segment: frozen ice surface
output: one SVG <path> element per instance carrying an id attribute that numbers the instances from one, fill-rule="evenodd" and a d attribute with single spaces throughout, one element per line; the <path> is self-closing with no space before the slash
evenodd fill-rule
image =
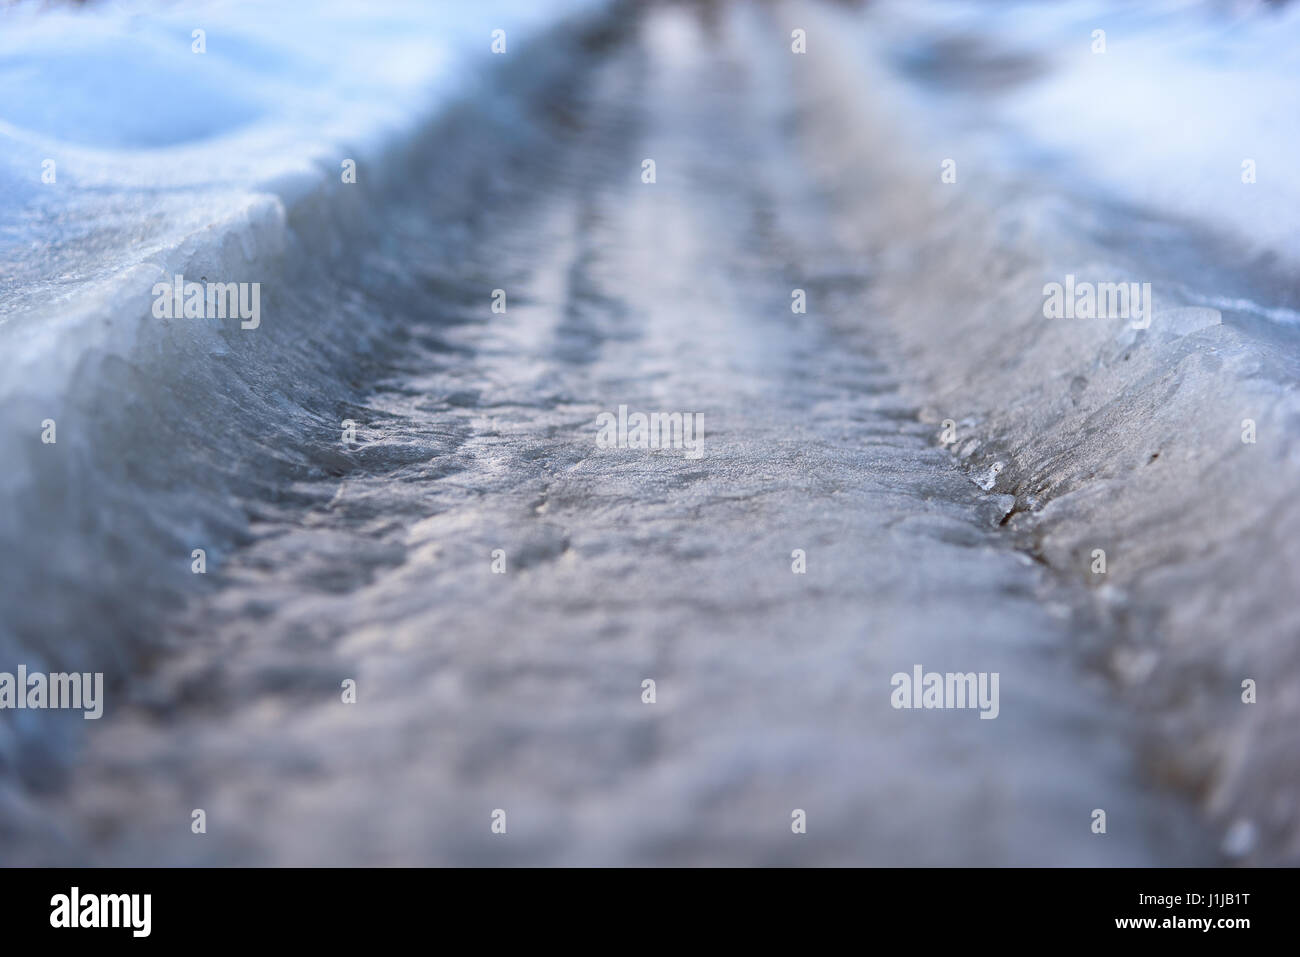
<path id="1" fill-rule="evenodd" d="M 26 711 L 0 729 L 0 860 L 23 863 L 594 863 L 1167 864 L 1295 860 L 1297 671 L 1296 377 L 1294 269 L 1274 194 L 1261 210 L 1180 201 L 1179 175 L 1205 182 L 1204 150 L 1160 180 L 1171 192 L 1134 189 L 1168 161 L 1161 137 L 1120 169 L 1050 121 L 1089 79 L 1054 54 L 1095 18 L 1077 8 L 970 24 L 934 58 L 925 7 L 720 4 L 712 11 L 511 5 L 328 6 L 316 21 L 262 5 L 1 16 L 0 103 L 46 79 L 57 93 L 0 111 L 0 441 L 12 451 L 0 476 L 0 661 L 110 673 L 110 707 L 102 722 Z M 151 285 L 176 273 L 264 283 L 263 326 L 151 317 Z M 1154 283 L 1153 325 L 1044 319 L 1041 286 L 1068 273 Z M 705 457 L 596 448 L 596 415 L 620 406 L 705 415 Z M 892 709 L 890 675 L 924 669 L 1000 673 L 1000 716 Z M 1129 83 L 1153 87 L 1184 58 L 1173 43 L 1154 72 Z M 1136 15 L 1114 13 L 1107 39 L 1118 55 Z M 788 54 L 794 22 L 809 30 L 810 54 Z M 1241 51 L 1242 76 L 1281 77 Z M 487 829 L 496 807 L 509 811 L 508 840 Z M 1240 704 L 1241 678 L 1260 681 L 1259 704 Z M 189 574 L 193 547 L 208 549 L 209 574 Z M 940 184 L 939 161 L 958 158 L 958 184 Z M 208 811 L 209 834 L 189 834 L 191 808 Z M 341 158 L 358 158 L 358 183 L 339 183 Z M 496 27 L 509 34 L 506 58 L 486 52 Z M 808 834 L 790 834 L 791 809 L 808 811 Z M 45 417 L 59 422 L 55 447 L 37 440 Z M 1095 807 L 1108 810 L 1109 834 L 1089 833 Z M 357 705 L 338 701 L 342 679 L 357 680 Z M 190 54 L 190 30 L 202 27 L 209 53 Z M 46 157 L 57 158 L 58 185 L 40 183 Z M 808 313 L 791 313 L 793 288 L 807 291 Z M 490 311 L 492 289 L 508 290 L 507 312 Z M 359 423 L 355 445 L 340 442 L 342 420 Z M 1241 419 L 1257 422 L 1257 443 L 1241 443 Z M 657 703 L 641 703 L 642 679 L 656 679 Z"/>

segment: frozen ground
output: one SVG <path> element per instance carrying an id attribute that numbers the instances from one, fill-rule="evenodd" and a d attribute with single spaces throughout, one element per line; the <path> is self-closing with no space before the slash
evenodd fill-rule
<path id="1" fill-rule="evenodd" d="M 554 30 L 510 20 L 507 56 L 486 55 L 495 10 L 442 31 L 447 58 L 435 69 L 417 53 L 435 17 L 414 6 L 383 30 L 358 22 L 343 55 L 306 42 L 276 77 L 248 79 L 273 31 L 246 27 L 244 52 L 216 79 L 191 76 L 185 16 L 178 62 L 134 60 L 138 86 L 177 73 L 176 98 L 220 101 L 220 126 L 65 123 L 76 106 L 6 115 L 0 329 L 6 448 L 0 660 L 110 673 L 106 718 L 8 712 L 0 729 L 0 860 L 10 863 L 590 863 L 1173 864 L 1296 859 L 1296 531 L 1295 276 L 1275 207 L 1295 176 L 1281 182 L 1250 245 L 1250 215 L 1126 194 L 1085 152 L 1033 122 L 1085 81 L 1033 44 L 1070 33 L 1068 16 L 1017 35 L 983 19 L 941 35 L 923 13 L 724 4 L 587 12 Z M 149 287 L 172 272 L 264 281 L 263 326 L 151 318 Z M 1154 283 L 1153 326 L 1043 319 L 1041 286 L 1068 273 Z M 890 708 L 890 676 L 914 666 L 1001 674 L 999 718 Z M 596 448 L 595 418 L 618 408 L 704 413 L 704 456 Z M 34 41 L 0 61 L 0 91 L 60 67 Z M 40 158 L 57 151 L 62 188 L 39 183 Z M 360 157 L 357 185 L 337 183 L 340 157 Z M 414 53 L 366 66 L 399 35 Z M 190 575 L 191 548 L 208 549 L 209 574 Z M 58 445 L 38 444 L 43 418 L 59 420 Z M 809 54 L 788 53 L 792 28 L 808 30 Z M 1244 677 L 1260 680 L 1260 703 L 1240 704 Z M 940 160 L 957 157 L 958 183 L 939 182 Z M 507 837 L 488 831 L 493 808 L 509 813 Z M 208 834 L 190 834 L 190 809 L 207 810 Z M 808 811 L 808 834 L 790 834 L 791 809 Z M 941 420 L 957 421 L 957 444 L 940 445 Z M 343 679 L 357 680 L 358 704 L 339 702 Z M 1244 417 L 1257 420 L 1258 443 L 1240 443 Z M 808 314 L 791 314 L 793 288 L 807 291 Z M 1109 814 L 1104 838 L 1088 829 L 1097 807 Z M 359 423 L 356 445 L 340 443 L 342 420 Z M 1096 547 L 1108 551 L 1107 575 L 1089 571 Z M 791 574 L 792 550 L 807 552 L 807 575 Z M 507 312 L 490 311 L 492 289 L 507 290 Z"/>

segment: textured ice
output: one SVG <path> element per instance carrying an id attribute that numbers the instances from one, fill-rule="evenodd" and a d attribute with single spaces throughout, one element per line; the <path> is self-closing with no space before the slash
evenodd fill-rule
<path id="1" fill-rule="evenodd" d="M 1144 760 L 1152 777 L 1200 798 L 1237 860 L 1294 860 L 1300 852 L 1300 770 L 1292 756 L 1300 702 L 1300 608 L 1293 595 L 1300 564 L 1300 457 L 1291 438 L 1300 424 L 1300 355 L 1295 331 L 1294 166 L 1277 168 L 1263 200 L 1241 181 L 1234 163 L 1216 180 L 1204 168 L 1224 147 L 1294 142 L 1294 116 L 1277 84 L 1295 90 L 1295 8 L 1228 25 L 1218 7 L 1142 15 L 1102 9 L 1061 26 L 1073 47 L 1087 50 L 1085 25 L 1108 26 L 1109 51 L 1119 49 L 1130 26 L 1126 91 L 1112 90 L 1113 78 L 1056 77 L 1058 58 L 1040 54 L 1042 72 L 1028 71 L 974 100 L 957 87 L 938 94 L 926 76 L 879 67 L 910 42 L 887 8 L 864 20 L 832 13 L 819 27 L 834 36 L 818 90 L 842 108 L 817 115 L 810 162 L 817 162 L 852 129 L 856 148 L 838 154 L 825 180 L 854 221 L 861 254 L 894 266 L 871 291 L 868 306 L 925 375 L 911 390 L 930 422 L 971 420 L 977 443 L 959 457 L 974 481 L 984 485 L 1000 463 L 994 487 L 1017 498 L 1006 527 L 1014 539 L 1062 578 L 1093 592 L 1103 638 L 1084 652 L 1113 676 L 1141 717 Z M 1243 105 L 1197 101 L 1207 123 L 1224 117 L 1229 136 L 1211 136 L 1183 162 L 1168 154 L 1164 127 L 1152 127 L 1121 151 L 1108 136 L 1140 120 L 1148 98 L 1194 91 L 1210 79 L 1260 81 Z M 1150 329 L 1139 331 L 1120 321 L 1044 319 L 1042 285 L 1087 269 L 1103 279 L 1152 281 L 1156 308 Z M 969 31 L 955 31 L 993 57 L 1003 40 L 1050 35 L 1052 11 L 1019 7 L 972 18 Z M 894 108 L 916 94 L 917 82 L 932 96 L 961 100 L 966 126 L 958 135 L 935 106 L 902 119 Z M 938 183 L 939 157 L 996 157 L 996 171 L 959 164 L 970 187 Z M 1053 134 L 1067 153 L 1063 162 L 1046 166 L 1033 137 Z M 1255 705 L 1242 705 L 1242 681 L 1249 678 L 1272 690 Z M 863 102 L 830 96 L 845 86 L 877 91 Z M 864 179 L 892 184 L 888 203 L 861 188 Z M 1071 106 L 1087 100 L 1104 113 L 1093 126 Z M 994 120 L 1019 108 L 1032 133 Z M 1198 55 L 1166 63 L 1192 42 L 1176 33 L 1195 33 Z M 1094 549 L 1107 552 L 1108 573 L 1092 574 Z M 1144 75 L 1131 71 L 1159 39 Z M 880 151 L 885 128 L 898 149 Z M 1244 443 L 1249 418 L 1257 441 Z M 1245 122 L 1258 138 L 1237 136 Z"/>
<path id="2" fill-rule="evenodd" d="M 0 728 L 0 860 L 25 863 L 549 863 L 1168 864 L 1296 859 L 1297 557 L 1295 342 L 1279 316 L 1296 305 L 1284 234 L 1270 225 L 1251 235 L 1275 257 L 1263 260 L 1181 206 L 1143 204 L 1077 141 L 1052 139 L 1062 162 L 1046 166 L 1037 141 L 1069 92 L 1058 60 L 1025 38 L 1073 37 L 1073 8 L 1025 28 L 1016 19 L 926 56 L 924 10 L 733 4 L 578 10 L 577 21 L 547 30 L 558 8 L 410 5 L 385 16 L 339 4 L 312 20 L 259 5 L 190 13 L 0 15 L 0 95 L 46 77 L 65 97 L 0 112 L 5 200 L 0 208 L 0 438 L 9 454 L 0 481 L 0 660 L 110 673 L 107 713 L 96 725 L 28 711 Z M 151 283 L 174 272 L 264 282 L 262 328 L 151 318 Z M 1042 283 L 1088 272 L 1154 283 L 1153 325 L 1043 319 Z M 893 710 L 889 678 L 914 666 L 1001 674 L 1000 717 Z M 595 417 L 619 406 L 705 414 L 706 457 L 595 448 Z M 92 107 L 124 43 L 137 54 L 103 93 L 129 103 L 151 88 L 162 122 L 107 122 Z M 810 55 L 787 54 L 792 24 L 809 29 Z M 190 29 L 207 25 L 208 61 L 189 53 Z M 59 156 L 59 189 L 39 182 L 44 157 Z M 486 37 L 507 28 L 510 55 L 490 58 Z M 1240 678 L 1260 680 L 1260 704 L 1240 705 Z M 507 841 L 487 829 L 496 807 L 511 815 Z M 209 575 L 190 575 L 191 548 L 208 549 Z M 345 156 L 360 158 L 356 185 L 337 182 Z M 43 418 L 59 420 L 57 446 L 38 443 Z M 958 157 L 958 185 L 938 182 L 945 156 Z M 1094 807 L 1110 813 L 1105 839 L 1088 831 Z M 188 833 L 193 807 L 207 809 L 209 834 Z M 808 834 L 790 834 L 791 809 L 808 810 Z M 808 291 L 808 314 L 790 312 L 791 288 Z M 343 678 L 358 681 L 357 705 L 338 701 Z M 1108 574 L 1090 574 L 1094 548 L 1107 550 Z M 354 447 L 339 442 L 342 420 L 359 423 Z M 489 310 L 493 288 L 509 291 L 507 313 Z M 641 703 L 642 679 L 657 680 L 658 703 Z M 640 183 L 643 158 L 657 160 L 657 183 Z"/>

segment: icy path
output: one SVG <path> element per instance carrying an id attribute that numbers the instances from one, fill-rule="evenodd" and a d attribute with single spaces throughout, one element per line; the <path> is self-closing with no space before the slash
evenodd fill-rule
<path id="1" fill-rule="evenodd" d="M 581 78 L 579 106 L 550 117 L 545 148 L 489 144 L 470 213 L 453 222 L 435 212 L 433 173 L 383 220 L 384 256 L 364 258 L 349 308 L 391 316 L 393 335 L 363 371 L 376 386 L 338 413 L 359 423 L 357 448 L 321 440 L 315 472 L 271 508 L 256 504 L 255 538 L 216 570 L 220 588 L 179 615 L 186 646 L 128 685 L 132 703 L 98 726 L 58 789 L 14 809 L 9 860 L 156 863 L 506 863 L 1168 864 L 1212 860 L 1214 843 L 1188 822 L 1180 801 L 1138 776 L 1125 713 L 1072 653 L 1069 641 L 1093 627 L 1076 592 L 1021 553 L 997 527 L 1014 499 L 980 491 L 957 466 L 899 389 L 908 364 L 886 329 L 861 308 L 872 270 L 841 241 L 840 213 L 803 173 L 789 64 L 751 54 L 769 26 L 742 13 L 709 24 L 673 7 L 655 9 Z M 889 676 L 919 664 L 927 670 L 1000 673 L 999 713 L 893 710 Z M 596 449 L 596 416 L 624 404 L 632 410 L 703 413 L 705 453 Z M 208 834 L 190 835 L 190 808 L 207 810 Z M 1107 837 L 1090 834 L 1090 811 L 1109 811 Z M 342 679 L 357 680 L 357 704 L 339 702 Z M 508 835 L 489 832 L 495 808 L 508 812 Z M 809 313 L 791 313 L 793 288 L 807 290 Z M 790 833 L 794 808 L 807 811 L 807 835 Z M 507 290 L 507 312 L 490 312 L 491 289 Z M 657 182 L 641 183 L 642 159 L 655 159 Z M 505 550 L 507 573 L 492 573 L 492 550 Z M 792 574 L 793 550 L 806 552 L 807 574 Z M 641 702 L 645 678 L 656 681 L 657 703 Z M 407 276 L 396 300 L 385 278 Z"/>

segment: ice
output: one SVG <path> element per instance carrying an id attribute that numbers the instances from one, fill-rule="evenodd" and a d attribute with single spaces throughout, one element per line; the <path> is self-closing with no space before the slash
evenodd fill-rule
<path id="1" fill-rule="evenodd" d="M 295 7 L 253 4 L 0 12 L 0 625 L 0 659 L 107 675 L 105 716 L 89 741 L 78 721 L 27 714 L 0 729 L 0 851 L 17 863 L 617 863 L 1166 864 L 1295 860 L 1297 650 L 1297 367 L 1291 190 L 1293 9 L 1226 20 L 1213 8 L 906 4 L 690 7 L 520 3 Z M 1000 675 L 998 719 L 892 710 L 889 678 L 915 666 Z M 1065 277 L 1152 283 L 1153 323 L 1044 317 L 1042 287 Z M 620 407 L 704 415 L 706 454 L 596 448 L 597 418 Z M 173 278 L 260 283 L 261 324 L 154 317 L 151 289 Z M 196 843 L 186 826 L 191 807 L 206 806 L 221 838 Z M 808 30 L 809 54 L 789 54 L 786 9 Z M 489 834 L 486 810 L 511 811 L 511 843 Z M 1088 809 L 1111 808 L 1111 838 L 1088 832 Z M 792 807 L 810 810 L 807 842 L 791 844 Z M 1260 182 L 1241 184 L 1238 152 L 1259 159 Z M 1107 29 L 1107 54 L 1087 50 L 1093 24 Z M 658 680 L 656 711 L 640 701 L 644 678 Z M 1258 704 L 1241 702 L 1245 677 L 1261 680 Z M 791 288 L 808 291 L 808 313 L 790 313 Z M 508 31 L 509 55 L 488 52 L 496 28 Z M 340 703 L 342 681 L 357 680 L 358 705 Z M 490 310 L 493 289 L 509 290 L 508 312 Z M 40 442 L 43 420 L 58 421 L 58 443 Z"/>

